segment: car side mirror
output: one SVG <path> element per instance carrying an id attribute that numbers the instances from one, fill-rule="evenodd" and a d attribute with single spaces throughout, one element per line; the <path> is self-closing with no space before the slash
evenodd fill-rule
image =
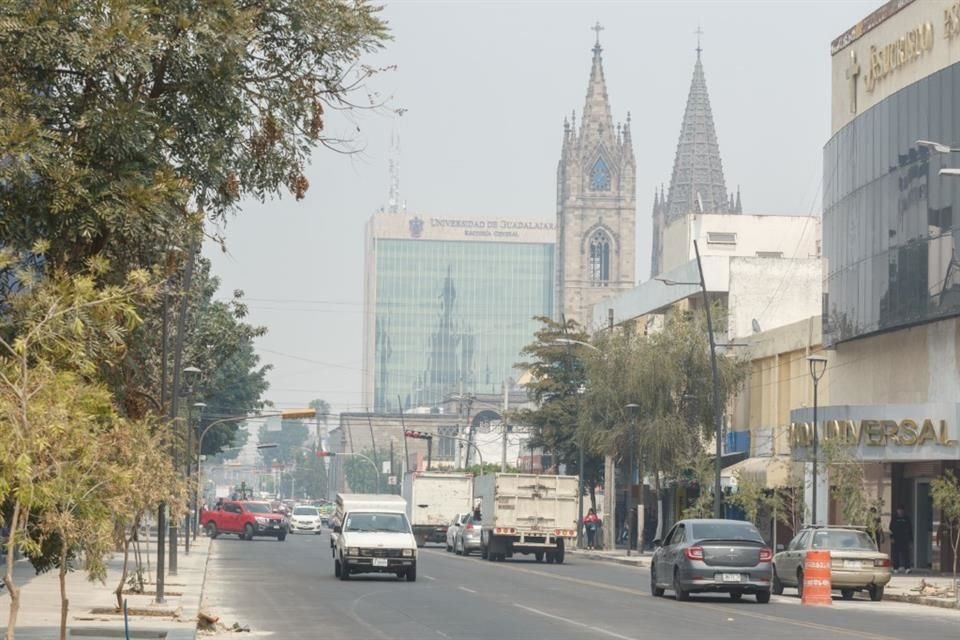
<path id="1" fill-rule="evenodd" d="M 658 548 L 662 546 L 662 540 L 658 538 L 653 540 L 653 547 Z"/>
<path id="2" fill-rule="evenodd" d="M 334 525 L 333 528 L 333 532 L 338 534 L 341 533 L 342 529 L 341 526 L 337 525 Z"/>
<path id="3" fill-rule="evenodd" d="M 776 546 L 776 550 L 777 552 L 784 551 L 785 549 L 785 545 L 781 544 L 777 544 Z"/>

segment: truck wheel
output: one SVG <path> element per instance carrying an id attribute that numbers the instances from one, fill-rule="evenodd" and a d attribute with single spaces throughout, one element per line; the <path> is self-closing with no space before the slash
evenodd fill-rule
<path id="1" fill-rule="evenodd" d="M 208 537 L 214 540 L 219 534 L 216 523 L 211 521 L 206 524 L 205 530 Z"/>
<path id="2" fill-rule="evenodd" d="M 553 552 L 547 552 L 546 555 L 546 563 L 549 564 L 553 564 L 555 561 L 555 556 Z"/>
<path id="3" fill-rule="evenodd" d="M 349 567 L 346 562 L 339 562 L 340 569 L 339 578 L 344 581 L 350 580 L 350 571 Z"/>
<path id="4" fill-rule="evenodd" d="M 486 560 L 490 560 L 490 558 L 489 551 L 487 546 L 484 546 L 481 542 L 481 547 L 480 551 L 481 559 Z"/>
<path id="5" fill-rule="evenodd" d="M 406 582 L 415 582 L 417 577 L 416 567 L 414 566 L 406 571 Z"/>
<path id="6" fill-rule="evenodd" d="M 286 537 L 287 534 L 285 533 L 281 534 L 279 534 L 277 539 L 281 542 L 285 541 Z"/>
<path id="7" fill-rule="evenodd" d="M 336 578 L 340 578 L 341 574 L 341 566 L 339 560 L 335 560 L 334 569 L 334 574 Z"/>
<path id="8" fill-rule="evenodd" d="M 536 562 L 541 563 L 543 562 L 544 556 L 543 552 L 535 552 L 535 558 Z"/>
<path id="9" fill-rule="evenodd" d="M 242 537 L 249 541 L 252 541 L 254 537 L 254 527 L 249 523 L 244 526 L 244 535 L 240 537 Z"/>
<path id="10" fill-rule="evenodd" d="M 563 546 L 560 546 L 558 550 L 554 553 L 554 560 L 556 564 L 563 564 L 565 557 L 565 552 Z"/>

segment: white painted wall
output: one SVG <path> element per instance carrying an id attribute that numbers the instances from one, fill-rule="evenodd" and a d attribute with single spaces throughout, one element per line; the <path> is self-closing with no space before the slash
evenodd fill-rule
<path id="1" fill-rule="evenodd" d="M 730 258 L 728 297 L 729 314 L 728 319 L 728 338 L 735 340 L 753 335 L 753 319 L 757 320 L 762 331 L 791 324 L 819 314 L 821 310 L 822 273 L 820 260 L 816 258 L 786 259 L 745 257 Z"/>
<path id="2" fill-rule="evenodd" d="M 810 258 L 819 256 L 820 222 L 818 217 L 808 216 L 753 215 L 742 214 L 691 214 L 677 219 L 664 230 L 663 269 L 665 273 L 695 259 L 693 241 L 697 239 L 701 256 L 756 257 L 759 252 L 779 252 L 783 258 Z M 731 233 L 736 235 L 736 244 L 719 244 L 710 241 L 710 233 Z"/>

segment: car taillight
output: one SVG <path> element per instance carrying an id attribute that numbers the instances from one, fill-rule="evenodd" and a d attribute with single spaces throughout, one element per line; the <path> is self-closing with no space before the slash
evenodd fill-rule
<path id="1" fill-rule="evenodd" d="M 472 523 L 468 523 L 465 527 L 465 530 L 471 531 L 475 528 L 474 527 Z"/>
<path id="2" fill-rule="evenodd" d="M 763 548 L 760 550 L 759 561 L 762 562 L 767 562 L 771 561 L 773 556 L 772 551 L 768 548 Z"/>
<path id="3" fill-rule="evenodd" d="M 691 560 L 703 560 L 704 556 L 704 551 L 703 547 L 699 546 L 692 546 L 684 549 L 684 553 L 687 558 Z"/>
<path id="4" fill-rule="evenodd" d="M 891 562 L 889 558 L 885 558 L 883 559 L 874 559 L 874 567 L 891 567 Z"/>

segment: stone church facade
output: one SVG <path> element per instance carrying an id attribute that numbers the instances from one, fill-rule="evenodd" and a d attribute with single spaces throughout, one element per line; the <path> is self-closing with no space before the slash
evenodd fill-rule
<path id="1" fill-rule="evenodd" d="M 603 299 L 635 286 L 636 237 L 635 166 L 629 112 L 625 122 L 614 125 L 603 70 L 598 26 L 585 104 L 578 128 L 574 112 L 572 119 L 564 121 L 563 142 L 557 177 L 557 295 L 558 317 L 575 320 L 589 328 L 592 306 Z"/>

